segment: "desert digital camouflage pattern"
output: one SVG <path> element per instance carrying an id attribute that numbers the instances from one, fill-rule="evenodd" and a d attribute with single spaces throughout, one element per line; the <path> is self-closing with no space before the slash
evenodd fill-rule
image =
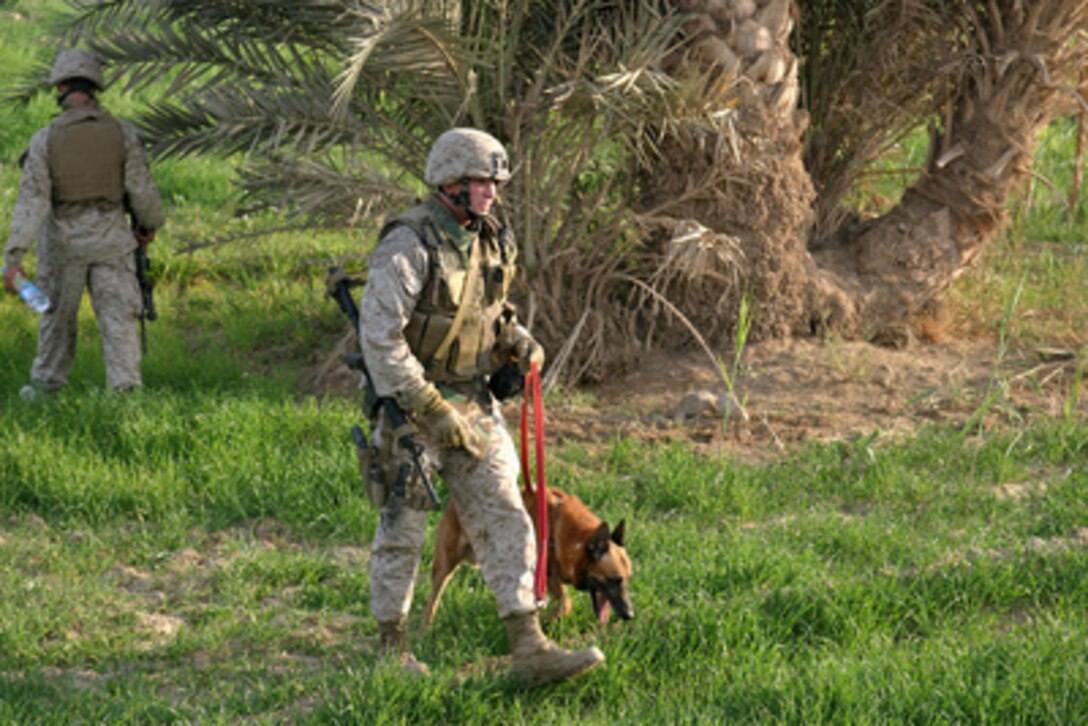
<path id="1" fill-rule="evenodd" d="M 33 136 L 22 165 L 19 194 L 5 251 L 5 265 L 19 267 L 25 255 L 38 244 L 38 284 L 50 298 L 53 307 L 43 315 L 39 329 L 39 349 L 30 377 L 48 391 L 66 386 L 74 357 L 79 304 L 84 288 L 89 290 L 101 332 L 108 382 L 113 389 L 127 389 L 141 384 L 138 324 L 141 302 L 134 267 L 133 254 L 136 243 L 122 204 L 102 200 L 73 203 L 57 202 L 49 164 L 49 140 L 56 127 L 53 123 Z M 123 167 L 119 170 L 131 213 L 140 226 L 150 230 L 159 229 L 165 221 L 159 192 L 153 182 L 142 142 L 132 124 L 120 122 L 124 145 Z M 57 122 L 99 106 L 95 101 L 67 99 Z"/>
<path id="2" fill-rule="evenodd" d="M 100 89 L 105 90 L 105 85 L 101 65 L 97 57 L 91 52 L 80 49 L 64 49 L 59 52 L 54 61 L 48 81 L 50 85 L 54 86 L 64 81 L 76 78 L 84 78 L 92 82 Z"/>
<path id="3" fill-rule="evenodd" d="M 519 465 L 515 448 L 499 409 L 480 382 L 455 384 L 444 390 L 448 400 L 489 440 L 487 456 L 479 461 L 461 449 L 440 449 L 420 436 L 427 449 L 428 468 L 440 473 L 452 495 L 465 526 L 473 540 L 484 580 L 495 594 L 500 617 L 533 612 L 538 609 L 533 592 L 533 571 L 536 553 L 532 524 L 517 487 Z M 412 229 L 402 225 L 387 233 L 371 255 L 369 278 L 360 303 L 360 339 L 373 384 L 380 396 L 393 396 L 404 406 L 429 383 L 423 368 L 409 347 L 403 333 L 428 279 L 431 264 L 426 247 Z M 409 610 L 425 538 L 426 512 L 391 502 L 384 507 L 372 547 L 371 568 L 371 610 L 378 622 L 402 619 Z M 389 429 L 387 420 L 371 422 L 377 449 Z"/>
<path id="4" fill-rule="evenodd" d="M 488 133 L 472 128 L 454 128 L 443 133 L 436 140 L 429 154 L 425 170 L 425 181 L 429 186 L 438 187 L 453 184 L 466 178 L 493 179 L 499 182 L 506 181 L 510 176 L 509 159 L 502 144 Z"/>

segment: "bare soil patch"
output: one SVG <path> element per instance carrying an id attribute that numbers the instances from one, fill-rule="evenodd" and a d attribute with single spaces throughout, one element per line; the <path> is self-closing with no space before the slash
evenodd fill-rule
<path id="1" fill-rule="evenodd" d="M 546 430 L 550 445 L 576 442 L 593 448 L 624 436 L 654 442 L 688 441 L 709 452 L 731 453 L 746 459 L 759 459 L 791 451 L 808 442 L 827 442 L 875 432 L 880 439 L 908 435 L 929 424 L 964 425 L 986 405 L 981 425 L 988 429 L 1063 415 L 1075 384 L 1082 388 L 1076 399 L 1076 416 L 1088 416 L 1088 386 L 1076 380 L 1078 351 L 1055 347 L 1014 350 L 1000 356 L 995 342 L 985 339 L 948 339 L 939 343 L 916 343 L 902 350 L 859 342 L 793 338 L 766 341 L 746 347 L 736 381 L 735 396 L 748 416 L 712 405 L 728 391 L 714 363 L 701 350 L 657 351 L 644 354 L 628 373 L 548 399 Z M 308 394 L 358 395 L 358 376 L 326 354 L 314 362 L 303 386 Z M 520 415 L 520 398 L 507 403 L 505 410 L 512 427 Z"/>
<path id="2" fill-rule="evenodd" d="M 601 443 L 626 435 L 659 442 L 686 440 L 709 450 L 729 452 L 756 459 L 789 451 L 809 441 L 825 442 L 876 432 L 882 438 L 908 434 L 927 424 L 963 425 L 982 408 L 989 395 L 995 396 L 981 420 L 985 428 L 1016 424 L 1028 419 L 1061 416 L 1070 398 L 1077 365 L 1074 351 L 1046 348 L 1007 353 L 1000 361 L 995 343 L 981 340 L 915 345 L 907 349 L 892 349 L 859 342 L 823 342 L 812 339 L 771 340 L 746 348 L 736 383 L 736 398 L 747 412 L 747 420 L 737 409 L 726 416 L 721 407 L 709 405 L 728 391 L 709 356 L 701 352 L 659 352 L 648 354 L 630 374 L 579 391 L 567 404 L 550 406 L 546 414 L 550 440 Z M 1082 381 L 1077 414 L 1088 415 L 1088 391 Z"/>

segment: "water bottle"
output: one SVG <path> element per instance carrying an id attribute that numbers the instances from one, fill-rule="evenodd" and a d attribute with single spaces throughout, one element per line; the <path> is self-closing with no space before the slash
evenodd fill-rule
<path id="1" fill-rule="evenodd" d="M 13 281 L 20 297 L 35 311 L 39 313 L 44 313 L 50 308 L 50 301 L 47 295 L 32 281 L 22 274 L 17 272 Z M 0 273 L 6 272 L 6 267 L 0 268 Z"/>

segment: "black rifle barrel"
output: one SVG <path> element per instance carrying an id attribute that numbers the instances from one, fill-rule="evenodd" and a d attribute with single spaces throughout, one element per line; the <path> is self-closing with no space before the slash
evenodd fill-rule
<path id="1" fill-rule="evenodd" d="M 140 327 L 141 349 L 146 356 L 147 348 L 146 322 L 158 319 L 153 295 L 154 283 L 150 276 L 150 261 L 147 255 L 145 247 L 137 241 L 135 252 L 136 275 L 141 296 L 142 304 L 140 315 Z"/>

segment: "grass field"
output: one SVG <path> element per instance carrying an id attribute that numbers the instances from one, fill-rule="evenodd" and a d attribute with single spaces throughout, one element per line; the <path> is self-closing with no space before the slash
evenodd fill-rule
<path id="1" fill-rule="evenodd" d="M 37 344 L 34 314 L 9 294 L 0 305 L 0 723 L 570 723 L 1084 723 L 1088 713 L 1088 424 L 1071 404 L 1064 413 L 1003 430 L 934 427 L 877 447 L 870 436 L 805 447 L 755 465 L 701 454 L 683 444 L 657 448 L 627 437 L 593 450 L 573 443 L 549 449 L 549 481 L 576 493 L 611 523 L 626 517 L 637 619 L 599 628 L 581 595 L 570 618 L 547 628 L 566 647 L 595 642 L 607 654 L 607 665 L 582 679 L 534 692 L 522 692 L 504 673 L 505 638 L 488 590 L 474 571 L 460 572 L 448 590 L 434 630 L 413 642 L 435 676 L 421 681 L 375 665 L 367 560 L 377 516 L 358 489 L 348 427 L 359 419 L 356 400 L 299 394 L 298 376 L 343 334 L 343 322 L 320 282 L 327 263 L 360 258 L 372 240 L 345 234 L 285 235 L 180 255 L 186 244 L 260 223 L 231 216 L 230 162 L 198 159 L 156 165 L 171 220 L 151 250 L 158 267 L 161 319 L 150 326 L 144 390 L 125 398 L 107 394 L 96 326 L 87 304 L 72 385 L 56 399 L 32 406 L 19 399 Z M 993 256 L 952 291 L 959 311 L 1011 345 L 1084 345 L 1088 282 L 1082 214 L 1062 215 L 1045 194 L 1017 206 L 1016 225 Z M 19 178 L 14 159 L 53 109 L 43 97 L 27 107 L 0 107 L 0 228 L 7 230 Z M 18 2 L 0 9 L 0 57 L 12 68 L 49 53 L 36 30 L 42 3 Z M 1063 121 L 1040 154 L 1060 181 L 1073 142 Z M 411 622 L 415 625 L 428 585 L 421 584 Z"/>

